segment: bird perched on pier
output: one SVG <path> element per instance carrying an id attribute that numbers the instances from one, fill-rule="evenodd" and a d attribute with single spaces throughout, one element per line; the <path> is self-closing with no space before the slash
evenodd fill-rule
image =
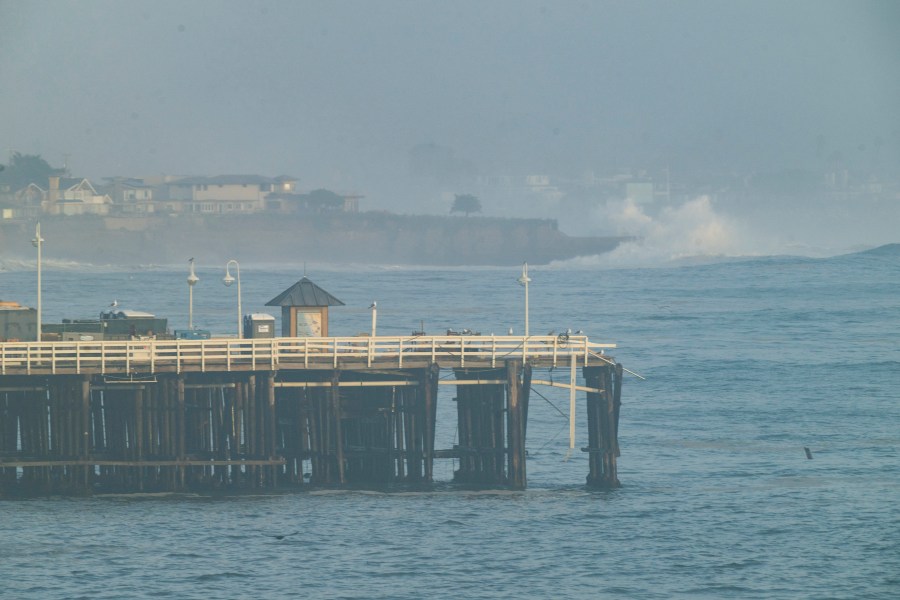
<path id="1" fill-rule="evenodd" d="M 369 309 L 373 309 L 377 308 L 377 302 L 375 301 L 373 301 L 369 307 Z"/>
<path id="2" fill-rule="evenodd" d="M 118 302 L 117 299 L 115 299 L 110 303 L 109 307 L 111 308 L 115 308 L 118 306 Z"/>

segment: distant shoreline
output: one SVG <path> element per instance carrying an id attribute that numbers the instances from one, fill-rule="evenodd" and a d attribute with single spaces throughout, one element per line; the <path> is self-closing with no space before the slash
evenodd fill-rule
<path id="1" fill-rule="evenodd" d="M 555 220 L 506 218 L 403 215 L 381 212 L 366 212 L 345 214 L 295 215 L 273 214 L 233 215 L 191 215 L 116 217 L 87 216 L 41 217 L 44 258 L 98 264 L 136 265 L 180 263 L 193 256 L 200 262 L 219 262 L 234 258 L 252 263 L 291 264 L 312 260 L 327 263 L 387 264 L 430 266 L 504 266 L 526 262 L 537 264 L 607 253 L 629 238 L 612 236 L 572 237 L 559 231 Z M 10 221 L 0 223 L 0 249 L 7 257 L 27 257 L 35 221 Z"/>

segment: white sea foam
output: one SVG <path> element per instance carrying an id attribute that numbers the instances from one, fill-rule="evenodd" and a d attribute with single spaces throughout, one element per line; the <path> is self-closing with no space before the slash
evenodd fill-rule
<path id="1" fill-rule="evenodd" d="M 110 272 L 117 272 L 139 270 L 154 270 L 164 268 L 159 265 L 131 265 L 98 264 L 67 260 L 42 258 L 41 265 L 43 270 L 52 271 L 78 271 L 93 272 L 97 271 Z M 37 266 L 37 259 L 21 259 L 13 258 L 0 260 L 0 272 L 20 272 L 35 271 Z"/>
<path id="2" fill-rule="evenodd" d="M 745 206 L 721 206 L 705 195 L 679 204 L 667 206 L 642 205 L 629 200 L 615 200 L 598 207 L 587 217 L 592 235 L 611 234 L 634 237 L 634 241 L 625 242 L 609 253 L 555 262 L 552 266 L 558 268 L 607 268 L 652 267 L 715 262 L 762 256 L 788 255 L 810 257 L 828 257 L 861 250 L 892 241 L 896 236 L 882 231 L 894 223 L 896 210 L 870 210 L 864 217 L 867 222 L 881 218 L 880 228 L 867 226 L 864 230 L 874 232 L 867 238 L 854 223 L 852 210 L 842 206 L 808 207 L 795 206 L 790 210 L 774 210 L 769 205 Z"/>
<path id="3" fill-rule="evenodd" d="M 590 218 L 604 229 L 614 231 L 617 236 L 634 236 L 634 241 L 625 242 L 610 253 L 558 262 L 557 266 L 641 267 L 666 265 L 676 261 L 703 259 L 712 260 L 750 254 L 745 235 L 738 223 L 716 211 L 709 197 L 701 196 L 679 205 L 664 207 L 654 213 L 629 199 L 613 201 L 597 208 Z"/>

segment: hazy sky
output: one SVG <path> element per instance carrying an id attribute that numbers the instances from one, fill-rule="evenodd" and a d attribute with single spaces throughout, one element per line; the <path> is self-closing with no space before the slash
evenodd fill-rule
<path id="1" fill-rule="evenodd" d="M 900 151 L 900 2 L 754 1 L 613 2 L 544 0 L 442 1 L 81 1 L 0 0 L 0 144 L 4 163 L 7 150 L 40 154 L 55 166 L 67 156 L 72 173 L 95 177 L 116 175 L 253 173 L 295 175 L 306 185 L 370 192 L 408 175 L 410 148 L 426 142 L 444 146 L 485 173 L 573 173 L 622 165 L 749 170 L 813 166 L 823 153 L 841 152 L 847 157 L 876 152 L 893 161 Z"/>

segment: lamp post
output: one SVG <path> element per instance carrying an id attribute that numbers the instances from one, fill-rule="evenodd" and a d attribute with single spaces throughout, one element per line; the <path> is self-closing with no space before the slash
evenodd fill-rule
<path id="1" fill-rule="evenodd" d="M 42 342 L 42 293 L 41 274 L 42 252 L 42 245 L 45 240 L 41 237 L 40 230 L 40 223 L 37 222 L 35 236 L 31 241 L 33 245 L 37 248 L 37 312 L 36 317 L 37 321 L 36 342 Z"/>
<path id="2" fill-rule="evenodd" d="M 372 338 L 376 337 L 377 310 L 377 302 L 373 301 L 369 308 L 371 309 L 372 313 L 371 336 Z"/>
<path id="3" fill-rule="evenodd" d="M 529 337 L 529 296 L 528 285 L 531 280 L 528 276 L 528 272 L 527 261 L 523 265 L 522 275 L 517 279 L 518 283 L 524 286 L 525 296 L 525 337 Z"/>
<path id="4" fill-rule="evenodd" d="M 223 282 L 226 286 L 230 286 L 237 280 L 237 300 L 238 322 L 237 337 L 242 339 L 242 316 L 241 293 L 240 267 L 238 262 L 233 259 L 226 262 L 226 273 Z M 236 279 L 229 273 L 229 267 L 232 263 L 235 265 L 237 277 Z"/>
<path id="5" fill-rule="evenodd" d="M 190 271 L 187 281 L 189 288 L 189 330 L 193 331 L 193 288 L 199 280 L 194 271 L 194 258 L 189 259 Z"/>

